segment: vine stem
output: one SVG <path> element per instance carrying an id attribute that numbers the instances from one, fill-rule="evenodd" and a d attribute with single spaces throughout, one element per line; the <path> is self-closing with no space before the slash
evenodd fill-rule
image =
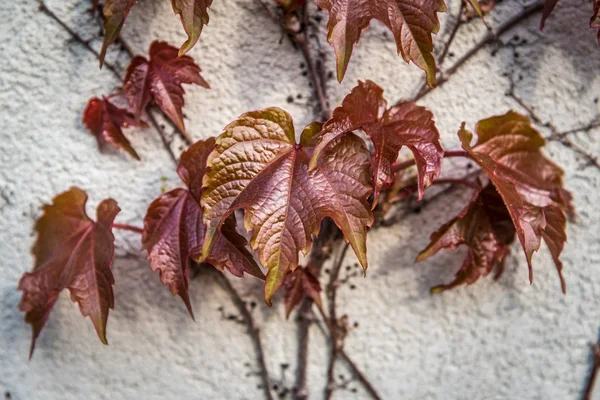
<path id="1" fill-rule="evenodd" d="M 330 353 L 327 376 L 327 382 L 325 390 L 325 399 L 330 400 L 335 388 L 335 381 L 334 377 L 335 369 L 335 365 L 341 344 L 338 335 L 338 324 L 336 306 L 336 301 L 339 273 L 346 255 L 349 245 L 347 242 L 343 248 L 336 262 L 331 270 L 327 287 L 327 292 L 329 315 L 329 322 L 333 329 L 330 331 Z"/>
<path id="2" fill-rule="evenodd" d="M 112 226 L 113 229 L 116 229 L 128 231 L 136 233 L 141 234 L 143 233 L 143 229 L 138 227 L 127 224 L 113 223 Z"/>
<path id="3" fill-rule="evenodd" d="M 369 380 L 343 348 L 339 348 L 337 353 L 347 364 L 353 374 L 361 383 L 367 391 L 372 398 L 376 400 L 381 400 L 382 398 Z M 316 307 L 326 327 L 330 338 L 334 329 L 334 327 L 330 323 L 330 321 L 322 307 Z"/>
<path id="4" fill-rule="evenodd" d="M 453 151 L 444 151 L 443 158 L 448 158 L 459 157 L 470 158 L 468 152 L 461 150 L 457 150 Z M 394 172 L 398 172 L 411 167 L 415 165 L 415 159 L 411 159 L 397 164 L 393 167 Z"/>
<path id="5" fill-rule="evenodd" d="M 598 343 L 592 344 L 593 359 L 593 363 L 589 378 L 584 391 L 583 400 L 592 400 L 592 396 L 595 385 L 598 375 L 600 371 L 600 339 Z"/>
<path id="6" fill-rule="evenodd" d="M 265 355 L 260 336 L 260 329 L 256 326 L 252 315 L 246 306 L 246 304 L 229 280 L 224 274 L 211 267 L 209 269 L 213 274 L 220 285 L 228 294 L 240 313 L 241 313 L 254 346 L 260 370 L 260 375 L 266 400 L 274 400 L 270 389 L 270 379 L 265 359 Z"/>
<path id="7" fill-rule="evenodd" d="M 483 48 L 487 45 L 495 41 L 500 36 L 518 24 L 525 19 L 539 12 L 541 12 L 544 6 L 544 0 L 536 0 L 534 3 L 524 6 L 522 10 L 500 25 L 498 28 L 489 30 L 486 34 L 448 69 L 440 73 L 437 80 L 437 87 L 440 87 L 446 83 L 454 73 Z M 434 89 L 428 86 L 425 86 L 410 100 L 418 101 Z"/>

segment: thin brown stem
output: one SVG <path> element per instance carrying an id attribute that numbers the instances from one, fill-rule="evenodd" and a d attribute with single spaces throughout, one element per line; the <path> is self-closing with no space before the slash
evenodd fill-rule
<path id="1" fill-rule="evenodd" d="M 71 37 L 75 41 L 83 46 L 86 50 L 95 55 L 98 60 L 100 55 L 89 43 L 89 41 L 82 38 L 78 33 L 73 30 L 63 21 L 51 10 L 47 6 L 43 0 L 38 0 L 39 10 L 51 18 L 63 28 Z M 108 63 L 105 63 L 106 68 L 120 81 L 122 78 L 121 72 L 113 65 Z"/>
<path id="2" fill-rule="evenodd" d="M 577 145 L 570 140 L 564 132 L 562 133 L 550 122 L 543 122 L 540 116 L 535 111 L 535 110 L 516 94 L 515 90 L 514 83 L 511 83 L 511 86 L 507 94 L 517 102 L 522 108 L 526 110 L 529 116 L 536 124 L 544 126 L 549 129 L 553 134 L 547 140 L 556 140 L 564 146 L 572 150 L 587 160 L 588 164 L 600 169 L 600 163 L 597 156 L 595 156 L 589 153 L 583 148 Z M 587 125 L 591 130 L 594 126 L 594 122 Z"/>
<path id="3" fill-rule="evenodd" d="M 268 370 L 266 365 L 264 352 L 260 336 L 260 330 L 255 324 L 252 315 L 246 306 L 246 304 L 242 298 L 226 276 L 213 268 L 209 268 L 213 273 L 217 281 L 228 294 L 242 316 L 246 325 L 248 333 L 253 343 L 256 352 L 258 365 L 260 369 L 260 375 L 266 400 L 274 400 L 270 389 L 270 380 Z"/>
<path id="4" fill-rule="evenodd" d="M 599 342 L 592 345 L 593 358 L 593 362 L 591 372 L 584 391 L 583 400 L 592 400 L 592 396 L 597 379 L 600 372 L 600 339 Z"/>
<path id="5" fill-rule="evenodd" d="M 522 10 L 503 23 L 496 29 L 489 30 L 484 37 L 477 42 L 448 69 L 440 73 L 437 80 L 437 87 L 440 87 L 446 83 L 454 73 L 483 48 L 487 45 L 497 40 L 497 38 L 518 24 L 522 21 L 535 14 L 542 11 L 544 4 L 544 0 L 536 0 L 534 3 L 524 6 Z M 418 101 L 433 90 L 433 88 L 426 86 L 411 99 L 413 101 Z"/>
<path id="6" fill-rule="evenodd" d="M 165 132 L 162 126 L 158 122 L 151 109 L 147 110 L 148 117 L 152 125 L 158 133 L 161 139 L 163 146 L 169 155 L 172 161 L 176 164 L 178 163 L 177 157 L 173 151 L 168 140 Z"/>
<path id="7" fill-rule="evenodd" d="M 364 373 L 360 370 L 356 364 L 346 352 L 343 348 L 337 350 L 337 355 L 343 359 L 351 370 L 353 374 L 361 383 L 365 389 L 373 399 L 377 400 L 381 400 L 381 397 L 376 390 Z M 322 307 L 317 307 L 317 308 L 326 328 L 330 338 L 332 337 L 332 332 L 334 331 L 334 327 L 331 325 L 330 321 Z"/>
<path id="8" fill-rule="evenodd" d="M 141 234 L 143 233 L 143 229 L 138 227 L 126 224 L 114 223 L 112 225 L 112 229 L 116 229 L 128 231 L 136 233 Z"/>
<path id="9" fill-rule="evenodd" d="M 437 61 L 438 66 L 442 66 L 459 29 L 463 22 L 461 18 L 465 7 L 465 1 L 461 0 L 460 5 L 458 12 L 455 17 L 455 22 L 453 28 L 447 41 Z"/>
<path id="10" fill-rule="evenodd" d="M 330 356 L 328 365 L 327 380 L 325 391 L 325 399 L 330 400 L 335 388 L 335 380 L 334 376 L 335 370 L 335 364 L 339 351 L 342 347 L 340 339 L 338 336 L 338 321 L 336 307 L 336 299 L 339 275 L 347 251 L 349 247 L 349 243 L 346 243 L 336 261 L 330 272 L 329 278 L 329 282 L 327 286 L 327 292 L 329 315 L 329 323 L 333 328 L 330 334 L 331 343 L 330 346 Z"/>
<path id="11" fill-rule="evenodd" d="M 442 158 L 448 158 L 459 157 L 470 158 L 469 154 L 465 151 L 459 150 L 454 151 L 445 151 Z M 411 159 L 397 164 L 393 168 L 394 172 L 398 172 L 411 167 L 415 165 L 415 159 Z"/>
<path id="12" fill-rule="evenodd" d="M 308 398 L 309 393 L 307 383 L 307 375 L 309 344 L 309 330 L 313 321 L 312 314 L 313 300 L 306 296 L 301 305 L 299 311 L 298 329 L 299 345 L 298 351 L 297 390 L 295 396 L 296 400 L 303 400 Z M 314 274 L 318 277 L 324 263 L 328 260 L 331 255 L 331 249 L 339 239 L 339 230 L 332 220 L 327 219 L 323 221 L 320 234 L 315 240 L 309 258 L 308 265 L 312 270 Z"/>

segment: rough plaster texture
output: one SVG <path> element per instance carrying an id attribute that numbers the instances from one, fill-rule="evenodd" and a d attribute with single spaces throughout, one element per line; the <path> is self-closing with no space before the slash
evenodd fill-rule
<path id="1" fill-rule="evenodd" d="M 225 293 L 210 278 L 202 276 L 191 283 L 191 298 L 198 322 L 192 323 L 179 299 L 170 295 L 138 254 L 138 237 L 117 231 L 117 259 L 114 265 L 116 309 L 111 313 L 108 326 L 109 347 L 100 344 L 88 320 L 84 320 L 64 292 L 41 336 L 32 362 L 27 361 L 30 332 L 17 309 L 20 294 L 15 290 L 19 277 L 31 267 L 32 226 L 42 204 L 73 184 L 85 188 L 90 193 L 90 207 L 110 195 L 122 206 L 118 221 L 140 225 L 147 205 L 164 188 L 179 185 L 173 166 L 153 129 L 131 132 L 129 136 L 144 161 L 136 163 L 123 154 L 101 155 L 79 120 L 87 98 L 108 93 L 119 83 L 106 69 L 98 70 L 97 60 L 53 21 L 38 11 L 35 0 L 0 2 L 0 265 L 0 398 L 5 391 L 11 399 L 262 399 L 253 347 L 243 325 L 223 317 L 237 312 Z M 418 266 L 411 261 L 426 243 L 429 233 L 463 205 L 465 195 L 454 194 L 427 206 L 426 212 L 407 215 L 399 225 L 371 232 L 368 243 L 370 269 L 366 279 L 354 277 L 339 290 L 339 313 L 347 313 L 352 328 L 345 347 L 386 399 L 578 399 L 591 365 L 588 343 L 597 337 L 600 320 L 599 229 L 600 173 L 571 150 L 554 141 L 547 146 L 547 153 L 566 169 L 566 186 L 572 191 L 579 218 L 568 225 L 569 242 L 563 255 L 569 295 L 562 296 L 554 267 L 545 248 L 534 257 L 535 282 L 529 287 L 523 254 L 516 248 L 499 283 L 485 278 L 476 285 L 433 297 L 428 294 L 429 286 L 450 280 L 465 253 L 448 251 Z M 505 94 L 513 79 L 518 94 L 544 118 L 564 130 L 583 125 L 598 116 L 600 50 L 586 25 L 592 5 L 576 0 L 562 0 L 543 34 L 537 31 L 539 16 L 531 18 L 471 59 L 447 84 L 421 101 L 435 112 L 445 148 L 458 148 L 456 132 L 461 120 L 472 126 L 478 119 L 520 107 Z M 220 133 L 221 128 L 244 111 L 270 106 L 284 107 L 294 116 L 298 129 L 312 120 L 314 100 L 302 67 L 302 54 L 287 43 L 278 44 L 280 33 L 254 0 L 215 0 L 210 24 L 192 53 L 213 89 L 188 88 L 185 124 L 196 139 Z M 358 79 L 371 79 L 383 86 L 390 101 L 411 95 L 423 73 L 395 56 L 395 45 L 383 26 L 374 23 L 357 47 L 343 85 L 331 80 L 328 91 L 336 105 Z M 293 387 L 297 343 L 295 322 L 285 320 L 281 300 L 271 310 L 262 304 L 259 283 L 251 278 L 234 281 L 246 299 L 259 304 L 253 312 L 262 329 L 268 367 L 278 388 Z M 146 0 L 134 9 L 122 33 L 140 53 L 156 38 L 179 44 L 184 38 L 178 20 L 172 16 L 169 0 Z M 48 0 L 46 4 L 86 39 L 97 37 L 100 26 L 86 14 L 88 0 Z M 318 327 L 312 327 L 309 375 L 311 398 L 320 399 L 325 382 L 327 342 Z M 477 21 L 461 28 L 448 63 L 468 49 L 485 30 Z M 600 154 L 599 130 L 571 134 L 571 140 L 595 154 Z M 487 20 L 497 25 L 522 7 L 517 1 L 504 1 Z M 354 382 L 334 394 L 337 399 L 368 398 L 358 383 Z M 444 16 L 438 44 L 448 36 L 449 21 Z M 112 50 L 107 60 L 128 62 Z M 329 70 L 334 70 L 330 47 L 326 47 Z M 458 1 L 449 1 L 449 12 L 456 13 Z M 351 377 L 342 363 L 336 374 Z"/>

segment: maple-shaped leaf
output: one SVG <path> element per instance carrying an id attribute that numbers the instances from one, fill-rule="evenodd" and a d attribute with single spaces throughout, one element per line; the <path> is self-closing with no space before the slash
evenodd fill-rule
<path id="1" fill-rule="evenodd" d="M 137 56 L 133 58 L 127 70 L 124 80 L 124 93 L 129 103 L 130 108 L 138 121 L 145 107 L 153 100 L 181 131 L 185 132 L 182 109 L 184 102 L 184 90 L 181 84 L 196 84 L 209 89 L 208 83 L 200 76 L 201 69 L 190 56 L 178 56 L 178 49 L 164 42 L 156 41 L 151 44 L 149 51 L 149 60 L 141 56 Z"/>
<path id="2" fill-rule="evenodd" d="M 328 148 L 331 142 L 348 133 L 359 129 L 365 132 L 372 141 L 375 153 L 372 159 L 371 171 L 375 185 L 375 200 L 383 186 L 391 183 L 393 179 L 392 165 L 397 159 L 401 146 L 407 146 L 413 153 L 417 168 L 419 198 L 422 198 L 424 191 L 440 173 L 443 151 L 439 139 L 439 133 L 435 125 L 432 112 L 411 102 L 398 103 L 387 110 L 387 103 L 383 96 L 383 89 L 371 81 L 360 82 L 343 101 L 341 106 L 334 110 L 331 118 L 325 125 L 311 161 L 311 169 L 317 165 L 323 151 Z"/>
<path id="3" fill-rule="evenodd" d="M 488 275 L 497 264 L 499 268 L 497 276 L 502 272 L 505 260 L 509 253 L 509 245 L 514 241 L 516 232 L 509 213 L 503 201 L 495 187 L 490 183 L 483 188 L 479 187 L 474 193 L 468 205 L 456 216 L 431 235 L 430 243 L 427 248 L 420 253 L 416 260 L 417 262 L 425 260 L 443 249 L 454 249 L 462 245 L 468 246 L 467 255 L 453 282 L 432 288 L 430 292 L 435 293 L 453 288 L 462 284 L 474 284 L 480 277 Z"/>
<path id="4" fill-rule="evenodd" d="M 177 170 L 182 181 L 187 185 L 187 189 L 175 189 L 162 195 L 151 203 L 145 216 L 142 243 L 143 249 L 147 251 L 151 269 L 160 271 L 161 283 L 168 285 L 172 293 L 180 295 L 193 319 L 193 314 L 188 292 L 188 273 L 191 257 L 198 257 L 201 251 L 206 228 L 202 220 L 202 211 L 199 202 L 202 191 L 202 181 L 206 168 L 207 157 L 214 148 L 215 140 L 211 138 L 196 143 L 186 150 L 181 156 Z M 235 220 L 232 215 L 225 223 L 209 256 L 206 261 L 222 271 L 226 268 L 233 274 L 241 277 L 245 271 L 264 280 L 264 275 L 254 260 L 253 256 L 246 248 L 247 242 L 236 230 Z"/>
<path id="5" fill-rule="evenodd" d="M 91 98 L 84 111 L 83 122 L 90 132 L 96 137 L 100 151 L 104 151 L 107 145 L 123 149 L 137 160 L 141 160 L 138 155 L 131 145 L 129 141 L 124 135 L 121 129 L 123 127 L 133 127 L 137 126 L 145 128 L 149 126 L 143 121 L 137 121 L 131 113 L 114 105 L 106 98 Z"/>
<path id="6" fill-rule="evenodd" d="M 543 137 L 533 127 L 527 117 L 512 111 L 506 114 L 482 120 L 476 126 L 478 140 L 475 146 L 470 145 L 473 135 L 462 126 L 459 135 L 463 147 L 471 158 L 477 162 L 496 188 L 506 206 L 527 259 L 531 282 L 533 278 L 531 260 L 533 253 L 539 250 L 542 239 L 546 242 L 557 267 L 563 292 L 566 288 L 559 257 L 566 240 L 566 219 L 565 212 L 571 211 L 570 195 L 563 187 L 562 177 L 564 173 L 561 169 L 542 154 L 541 149 L 545 144 Z"/>
<path id="7" fill-rule="evenodd" d="M 97 221 L 95 222 L 87 216 L 85 209 L 87 194 L 79 188 L 73 187 L 54 198 L 51 205 L 44 205 L 42 215 L 35 225 L 37 239 L 32 251 L 34 258 L 34 267 L 32 272 L 24 273 L 17 288 L 24 292 L 18 308 L 25 312 L 25 321 L 32 326 L 32 338 L 30 358 L 34 350 L 35 342 L 46 322 L 60 292 L 64 289 L 69 289 L 71 300 L 77 303 L 84 317 L 89 316 L 102 343 L 106 344 L 106 326 L 109 310 L 114 307 L 114 297 L 112 287 L 114 280 L 111 270 L 114 252 L 114 237 L 111 230 L 113 220 L 120 210 L 115 200 L 107 198 L 97 206 Z"/>
<path id="8" fill-rule="evenodd" d="M 108 47 L 116 41 L 119 35 L 126 18 L 134 5 L 136 4 L 137 0 L 106 0 L 103 8 L 104 20 L 105 18 L 104 27 L 104 40 L 99 57 L 100 67 L 102 67 L 106 53 Z"/>
<path id="9" fill-rule="evenodd" d="M 203 27 L 209 23 L 208 9 L 211 5 L 213 0 L 172 0 L 172 6 L 175 13 L 180 15 L 181 21 L 188 38 L 179 51 L 179 56 L 182 56 L 188 52 L 197 42 L 201 34 Z"/>
<path id="10" fill-rule="evenodd" d="M 309 269 L 305 267 L 299 267 L 294 271 L 290 271 L 286 276 L 283 283 L 285 291 L 284 301 L 286 310 L 286 318 L 288 318 L 294 308 L 307 296 L 320 306 L 322 306 L 322 303 L 320 295 L 321 291 L 321 287 L 319 281 Z"/>
<path id="11" fill-rule="evenodd" d="M 260 262 L 269 269 L 265 287 L 265 300 L 270 306 L 272 297 L 281 285 L 287 272 L 297 268 L 300 250 L 306 255 L 312 246 L 312 235 L 318 235 L 322 219 L 329 216 L 342 231 L 346 241 L 350 243 L 363 267 L 367 269 L 366 248 L 366 229 L 374 221 L 367 199 L 372 192 L 369 170 L 369 153 L 361 139 L 354 135 L 346 135 L 335 141 L 325 149 L 313 171 L 307 169 L 313 147 L 321 125 L 313 123 L 303 131 L 300 142 L 296 143 L 293 123 L 290 114 L 278 108 L 269 108 L 264 110 L 246 113 L 228 125 L 217 139 L 215 150 L 208 159 L 209 170 L 205 176 L 202 203 L 205 211 L 204 220 L 208 226 L 202 256 L 208 254 L 215 242 L 219 227 L 231 213 L 238 209 L 245 209 L 244 227 L 252 232 L 251 247 L 257 249 Z"/>
<path id="12" fill-rule="evenodd" d="M 317 5 L 329 12 L 328 33 L 328 42 L 333 45 L 336 55 L 338 80 L 341 82 L 345 74 L 354 45 L 358 42 L 362 31 L 367 28 L 373 18 L 378 20 L 391 30 L 397 45 L 397 50 L 406 62 L 413 61 L 417 66 L 425 71 L 427 76 L 427 82 L 431 87 L 435 87 L 436 75 L 435 60 L 432 53 L 433 49 L 432 33 L 437 33 L 440 27 L 437 13 L 446 11 L 446 6 L 443 0 L 317 0 Z"/>

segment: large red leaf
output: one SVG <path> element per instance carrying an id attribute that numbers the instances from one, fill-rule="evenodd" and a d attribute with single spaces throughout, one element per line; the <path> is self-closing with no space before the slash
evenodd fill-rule
<path id="1" fill-rule="evenodd" d="M 205 176 L 202 203 L 205 210 L 204 219 L 208 226 L 202 255 L 207 255 L 217 239 L 218 228 L 235 209 L 245 209 L 245 228 L 252 233 L 251 246 L 258 251 L 259 261 L 269 269 L 265 289 L 265 300 L 269 305 L 273 295 L 281 285 L 287 272 L 296 268 L 299 260 L 298 252 L 308 253 L 312 244 L 312 236 L 318 234 L 322 218 L 331 217 L 340 228 L 366 270 L 367 265 L 366 252 L 366 228 L 372 224 L 373 218 L 367 198 L 373 192 L 369 175 L 369 153 L 361 139 L 353 135 L 347 135 L 333 142 L 323 153 L 314 169 L 308 170 L 311 151 L 320 128 L 319 124 L 312 124 L 302 133 L 300 143 L 296 143 L 293 123 L 290 115 L 278 107 L 247 113 L 227 126 L 217 140 L 215 150 L 208 159 L 209 172 Z"/>
<path id="2" fill-rule="evenodd" d="M 137 121 L 127 110 L 119 108 L 114 105 L 107 99 L 91 98 L 84 111 L 83 119 L 83 123 L 96 138 L 100 151 L 104 151 L 107 145 L 123 149 L 137 160 L 141 160 L 138 155 L 131 145 L 129 141 L 124 135 L 121 129 L 123 127 L 132 127 L 136 126 L 147 127 L 146 123 L 142 121 Z"/>
<path id="3" fill-rule="evenodd" d="M 112 222 L 119 211 L 116 201 L 109 199 L 102 201 L 97 208 L 97 221 L 95 222 L 86 215 L 85 208 L 87 196 L 83 190 L 74 187 L 54 198 L 51 205 L 43 206 L 43 214 L 34 227 L 38 236 L 32 251 L 35 260 L 33 271 L 24 274 L 19 283 L 19 288 L 23 293 L 19 308 L 26 313 L 25 321 L 31 325 L 33 333 L 30 356 L 33 352 L 36 340 L 45 324 L 60 292 L 65 288 L 69 290 L 72 301 L 77 303 L 84 317 L 89 316 L 102 343 L 106 344 L 106 326 L 109 310 L 114 307 L 114 299 L 112 287 L 114 280 L 111 270 L 114 252 L 114 237 L 111 231 Z"/>
<path id="4" fill-rule="evenodd" d="M 412 61 L 427 73 L 427 82 L 431 87 L 435 87 L 436 75 L 435 59 L 432 54 L 433 48 L 432 33 L 437 33 L 440 27 L 437 13 L 446 11 L 444 0 L 317 0 L 318 6 L 329 11 L 328 34 L 328 40 L 334 47 L 337 60 L 337 71 L 338 81 L 342 80 L 348 65 L 354 45 L 358 42 L 362 31 L 367 28 L 373 18 L 378 20 L 387 26 L 392 32 L 397 45 L 397 50 L 406 62 Z"/>
<path id="5" fill-rule="evenodd" d="M 478 140 L 475 146 L 471 146 L 472 134 L 464 128 L 464 123 L 459 133 L 462 146 L 481 167 L 498 191 L 507 208 L 526 256 L 530 273 L 530 282 L 534 278 L 531 263 L 532 255 L 539 249 L 542 239 L 546 242 L 555 262 L 561 281 L 562 290 L 566 291 L 565 281 L 562 275 L 562 264 L 559 257 L 566 240 L 566 212 L 571 210 L 570 195 L 563 187 L 563 171 L 540 152 L 545 143 L 544 138 L 532 127 L 530 119 L 512 111 L 507 114 L 486 119 L 479 122 L 476 127 Z"/>
<path id="6" fill-rule="evenodd" d="M 507 209 L 496 189 L 491 183 L 484 188 L 480 188 L 476 190 L 467 206 L 456 216 L 431 235 L 431 241 L 427 248 L 421 252 L 417 258 L 417 262 L 425 260 L 443 249 L 454 249 L 462 245 L 468 246 L 467 255 L 453 282 L 445 285 L 440 285 L 431 289 L 432 293 L 450 289 L 463 284 L 474 284 L 480 277 L 488 275 L 496 265 L 500 266 L 498 275 L 502 272 L 505 259 L 509 252 L 509 246 L 515 239 L 515 229 Z"/>
<path id="7" fill-rule="evenodd" d="M 105 20 L 104 27 L 104 39 L 100 54 L 99 56 L 100 66 L 102 66 L 106 53 L 108 47 L 116 41 L 120 33 L 122 27 L 130 11 L 137 1 L 138 0 L 107 0 L 104 5 L 103 12 Z"/>
<path id="8" fill-rule="evenodd" d="M 142 241 L 143 249 L 147 250 L 149 260 L 152 270 L 159 270 L 162 283 L 168 285 L 172 293 L 180 295 L 193 319 L 193 315 L 188 292 L 188 274 L 190 257 L 198 257 L 201 251 L 206 227 L 202 221 L 202 212 L 199 202 L 202 192 L 201 187 L 208 155 L 214 148 L 214 138 L 197 142 L 182 154 L 178 167 L 178 173 L 188 189 L 176 189 L 162 195 L 152 202 L 145 217 Z M 246 248 L 246 240 L 236 232 L 233 216 L 225 222 L 209 257 L 205 260 L 222 271 L 226 268 L 236 276 L 242 276 L 245 271 L 264 280 L 264 275 L 254 260 L 253 256 Z"/>
<path id="9" fill-rule="evenodd" d="M 180 15 L 182 24 L 188 36 L 187 40 L 181 47 L 178 54 L 181 56 L 187 53 L 197 42 L 201 34 L 203 27 L 208 24 L 209 20 L 208 9 L 211 5 L 213 0 L 172 0 L 172 6 L 175 13 Z"/>
<path id="10" fill-rule="evenodd" d="M 151 44 L 149 51 L 149 60 L 141 56 L 137 56 L 133 58 L 127 70 L 123 88 L 131 109 L 137 120 L 150 101 L 154 100 L 162 110 L 176 125 L 181 131 L 185 131 L 182 109 L 184 102 L 184 90 L 181 84 L 196 84 L 209 89 L 208 83 L 200 76 L 201 69 L 190 56 L 178 56 L 178 49 L 164 42 L 156 41 Z"/>
<path id="11" fill-rule="evenodd" d="M 307 296 L 313 300 L 318 306 L 322 306 L 322 303 L 320 295 L 321 291 L 321 287 L 319 281 L 309 269 L 305 267 L 299 267 L 294 271 L 290 271 L 286 276 L 283 283 L 285 291 L 284 301 L 286 310 L 286 318 L 288 318 L 294 308 Z"/>
<path id="12" fill-rule="evenodd" d="M 413 153 L 417 167 L 419 198 L 422 198 L 424 191 L 440 173 L 443 151 L 439 139 L 439 133 L 435 125 L 432 113 L 425 108 L 418 106 L 412 102 L 403 102 L 386 109 L 387 103 L 383 96 L 383 89 L 371 81 L 360 82 L 343 101 L 341 106 L 334 110 L 332 118 L 325 124 L 320 140 L 315 149 L 310 166 L 314 168 L 321 156 L 321 152 L 329 146 L 331 142 L 348 133 L 359 129 L 364 131 L 371 139 L 375 151 L 371 169 L 375 187 L 375 200 L 381 188 L 392 182 L 392 165 L 397 159 L 401 146 L 407 146 Z"/>

